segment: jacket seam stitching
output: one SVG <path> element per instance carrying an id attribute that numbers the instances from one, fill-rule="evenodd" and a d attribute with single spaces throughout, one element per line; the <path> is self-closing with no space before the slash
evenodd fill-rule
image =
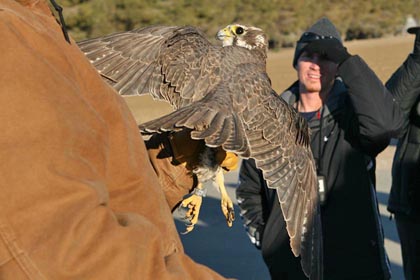
<path id="1" fill-rule="evenodd" d="M 42 274 L 36 267 L 27 254 L 24 250 L 19 247 L 16 241 L 16 238 L 13 233 L 11 229 L 5 224 L 0 222 L 0 236 L 2 239 L 11 256 L 9 260 L 15 259 L 18 265 L 29 279 L 46 279 Z M 33 276 L 36 275 L 36 278 Z"/>

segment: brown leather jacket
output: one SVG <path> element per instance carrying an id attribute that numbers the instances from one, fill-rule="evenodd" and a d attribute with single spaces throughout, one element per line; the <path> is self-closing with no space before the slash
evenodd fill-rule
<path id="1" fill-rule="evenodd" d="M 0 181 L 0 279 L 223 279 L 220 275 L 201 265 L 197 264 L 185 255 L 169 209 L 135 122 L 123 99 L 105 84 L 74 43 L 66 43 L 61 29 L 45 1 L 26 1 L 0 0 L 0 60 L 1 64 L 0 85 Z"/>

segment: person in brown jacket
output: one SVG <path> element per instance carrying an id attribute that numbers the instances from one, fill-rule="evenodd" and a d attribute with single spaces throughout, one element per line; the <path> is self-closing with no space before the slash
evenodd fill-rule
<path id="1" fill-rule="evenodd" d="M 103 81 L 78 48 L 74 41 L 67 42 L 60 25 L 53 15 L 45 0 L 0 0 L 0 59 L 1 65 L 0 86 L 0 176 L 1 180 L 0 203 L 0 279 L 216 279 L 224 278 L 207 267 L 196 263 L 185 254 L 176 229 L 167 200 L 173 205 L 193 183 L 192 179 L 181 172 L 169 172 L 156 161 L 152 149 L 150 159 L 131 113 L 122 98 Z M 166 198 L 159 180 L 169 185 L 175 180 L 183 184 L 179 189 L 172 189 L 173 198 Z"/>

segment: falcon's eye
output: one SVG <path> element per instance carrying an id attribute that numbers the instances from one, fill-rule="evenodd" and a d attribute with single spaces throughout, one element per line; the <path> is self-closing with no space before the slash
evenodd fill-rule
<path id="1" fill-rule="evenodd" d="M 238 27 L 236 30 L 236 34 L 239 35 L 243 34 L 244 33 L 244 29 L 242 27 Z"/>

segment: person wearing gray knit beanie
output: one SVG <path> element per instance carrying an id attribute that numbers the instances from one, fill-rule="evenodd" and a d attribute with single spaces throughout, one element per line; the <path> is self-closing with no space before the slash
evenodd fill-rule
<path id="1" fill-rule="evenodd" d="M 311 137 L 310 145 L 315 160 L 318 177 L 318 189 L 322 218 L 323 272 L 321 277 L 313 277 L 310 279 L 339 280 L 361 279 L 378 280 L 390 279 L 390 265 L 385 251 L 383 234 L 375 189 L 375 156 L 386 148 L 391 138 L 398 136 L 403 125 L 403 115 L 398 105 L 378 77 L 358 55 L 351 55 L 343 44 L 340 33 L 330 20 L 324 16 L 306 30 L 297 42 L 292 64 L 297 72 L 298 80 L 280 95 L 288 104 L 294 107 L 307 122 Z M 240 182 L 236 192 L 242 217 L 246 227 L 255 229 L 251 234 L 251 240 L 256 239 L 272 279 L 279 280 L 303 280 L 307 278 L 302 271 L 300 260 L 293 255 L 281 208 L 275 199 L 275 191 L 267 188 L 264 178 L 252 160 L 243 160 L 239 176 Z"/>
<path id="2" fill-rule="evenodd" d="M 303 50 L 311 41 L 323 39 L 327 38 L 331 39 L 335 38 L 342 43 L 341 36 L 339 32 L 329 19 L 325 17 L 320 19 L 303 33 L 296 45 L 293 61 L 293 65 L 295 68 L 298 59 Z"/>

